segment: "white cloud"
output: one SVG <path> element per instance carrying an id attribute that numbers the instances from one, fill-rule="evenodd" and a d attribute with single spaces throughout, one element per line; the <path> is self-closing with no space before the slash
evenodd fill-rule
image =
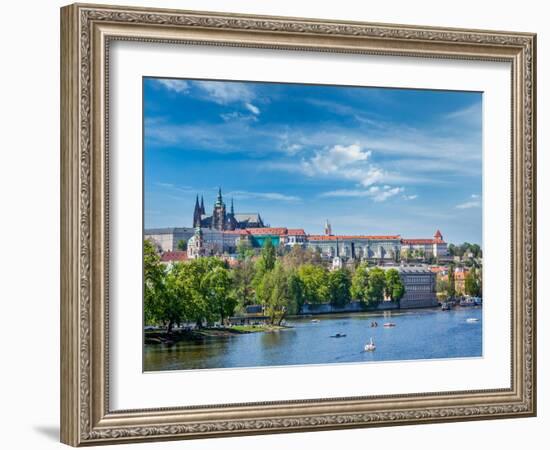
<path id="1" fill-rule="evenodd" d="M 158 79 L 157 82 L 165 88 L 169 90 L 173 91 L 177 93 L 187 93 L 189 90 L 189 84 L 186 80 L 168 79 Z"/>
<path id="2" fill-rule="evenodd" d="M 197 87 L 208 95 L 208 99 L 217 103 L 225 105 L 230 103 L 239 102 L 243 102 L 247 103 L 253 100 L 255 96 L 253 89 L 249 86 L 242 83 L 232 82 L 206 81 L 194 81 L 193 85 Z"/>
<path id="3" fill-rule="evenodd" d="M 363 150 L 359 144 L 352 144 L 348 146 L 338 145 L 316 152 L 314 156 L 306 160 L 302 160 L 300 167 L 303 173 L 311 177 L 319 175 L 328 176 L 354 181 L 365 187 L 367 187 L 382 180 L 384 176 L 384 171 L 368 162 L 371 156 L 371 151 Z"/>
<path id="4" fill-rule="evenodd" d="M 418 195 L 416 194 L 412 194 L 414 195 L 403 195 L 403 198 L 406 200 L 413 200 L 418 198 Z"/>
<path id="5" fill-rule="evenodd" d="M 247 199 L 252 198 L 279 201 L 292 202 L 301 201 L 300 197 L 273 192 L 261 192 L 239 191 L 233 191 L 226 194 L 225 193 L 226 197 L 233 197 L 237 199 Z"/>
<path id="6" fill-rule="evenodd" d="M 371 186 L 367 189 L 345 189 L 330 191 L 321 194 L 322 197 L 367 197 L 372 199 L 376 202 L 382 202 L 405 191 L 403 187 L 392 187 L 388 185 L 380 186 L 376 186 Z"/>
<path id="7" fill-rule="evenodd" d="M 480 195 L 476 194 L 472 194 L 470 197 L 471 200 L 461 203 L 457 205 L 456 206 L 457 209 L 464 209 L 477 208 L 481 207 L 481 202 Z"/>
<path id="8" fill-rule="evenodd" d="M 252 104 L 247 102 L 246 104 L 245 102 L 245 107 L 254 114 L 257 115 L 261 114 L 260 113 L 260 109 L 256 106 Z"/>

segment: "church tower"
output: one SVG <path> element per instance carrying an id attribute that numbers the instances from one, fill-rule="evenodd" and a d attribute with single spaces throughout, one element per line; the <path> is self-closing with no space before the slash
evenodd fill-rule
<path id="1" fill-rule="evenodd" d="M 198 195 L 197 195 L 194 209 L 193 218 L 193 227 L 196 228 L 201 226 L 201 209 L 199 205 Z"/>
<path id="2" fill-rule="evenodd" d="M 226 229 L 226 208 L 222 198 L 221 187 L 220 187 L 218 192 L 218 196 L 216 202 L 214 206 L 212 217 L 212 228 L 217 230 L 222 231 Z"/>
<path id="3" fill-rule="evenodd" d="M 202 195 L 201 195 L 200 212 L 203 215 L 207 214 L 206 213 L 204 205 L 204 200 Z"/>
<path id="4" fill-rule="evenodd" d="M 330 224 L 328 220 L 328 218 L 325 223 L 324 230 L 325 235 L 327 236 L 331 236 L 332 234 L 332 229 Z"/>

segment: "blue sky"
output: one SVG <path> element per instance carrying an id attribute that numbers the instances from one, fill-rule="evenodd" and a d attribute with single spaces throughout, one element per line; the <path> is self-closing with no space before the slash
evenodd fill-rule
<path id="1" fill-rule="evenodd" d="M 482 230 L 481 196 L 482 182 L 482 93 L 292 84 L 144 78 L 144 227 L 191 226 L 195 194 L 204 195 L 206 211 L 211 211 L 218 187 L 222 188 L 227 207 L 233 197 L 236 212 L 259 212 L 267 224 L 305 229 L 309 233 L 321 233 L 326 219 L 330 220 L 335 234 L 397 234 L 410 238 L 431 236 L 439 228 L 448 242 L 481 242 Z"/>

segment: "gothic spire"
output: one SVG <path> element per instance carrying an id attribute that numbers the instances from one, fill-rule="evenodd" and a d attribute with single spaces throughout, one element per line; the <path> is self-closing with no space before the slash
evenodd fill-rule
<path id="1" fill-rule="evenodd" d="M 204 204 L 204 200 L 202 194 L 201 196 L 200 211 L 202 215 L 206 214 Z"/>
<path id="2" fill-rule="evenodd" d="M 234 207 L 233 198 L 231 198 L 231 202 L 230 213 L 233 217 L 234 215 Z"/>
<path id="3" fill-rule="evenodd" d="M 193 218 L 193 227 L 197 227 L 201 225 L 201 212 L 199 204 L 198 195 L 197 195 L 194 209 Z"/>

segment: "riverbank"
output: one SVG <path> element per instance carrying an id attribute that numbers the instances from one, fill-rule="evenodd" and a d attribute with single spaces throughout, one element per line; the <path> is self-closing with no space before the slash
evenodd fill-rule
<path id="1" fill-rule="evenodd" d="M 183 341 L 200 341 L 210 339 L 229 337 L 237 335 L 264 332 L 274 332 L 289 328 L 288 326 L 264 325 L 238 325 L 240 326 L 209 328 L 196 329 L 174 330 L 169 333 L 165 330 L 145 330 L 144 341 L 145 345 L 172 344 Z"/>
<path id="2" fill-rule="evenodd" d="M 382 312 L 355 314 L 344 313 L 304 318 L 287 318 L 289 329 L 278 332 L 264 332 L 232 333 L 230 338 L 206 338 L 199 340 L 185 340 L 169 345 L 146 345 L 144 351 L 144 367 L 145 371 L 280 366 L 314 364 L 336 364 L 357 362 L 396 361 L 421 359 L 426 360 L 448 358 L 482 357 L 483 311 L 481 307 L 469 308 L 456 308 L 444 312 L 439 308 L 391 312 L 391 316 Z M 376 352 L 363 352 L 364 346 L 372 338 L 376 345 Z M 384 322 L 391 322 L 396 326 L 384 327 Z M 371 327 L 371 321 L 378 321 L 378 327 Z M 339 334 L 341 338 L 331 338 Z"/>

